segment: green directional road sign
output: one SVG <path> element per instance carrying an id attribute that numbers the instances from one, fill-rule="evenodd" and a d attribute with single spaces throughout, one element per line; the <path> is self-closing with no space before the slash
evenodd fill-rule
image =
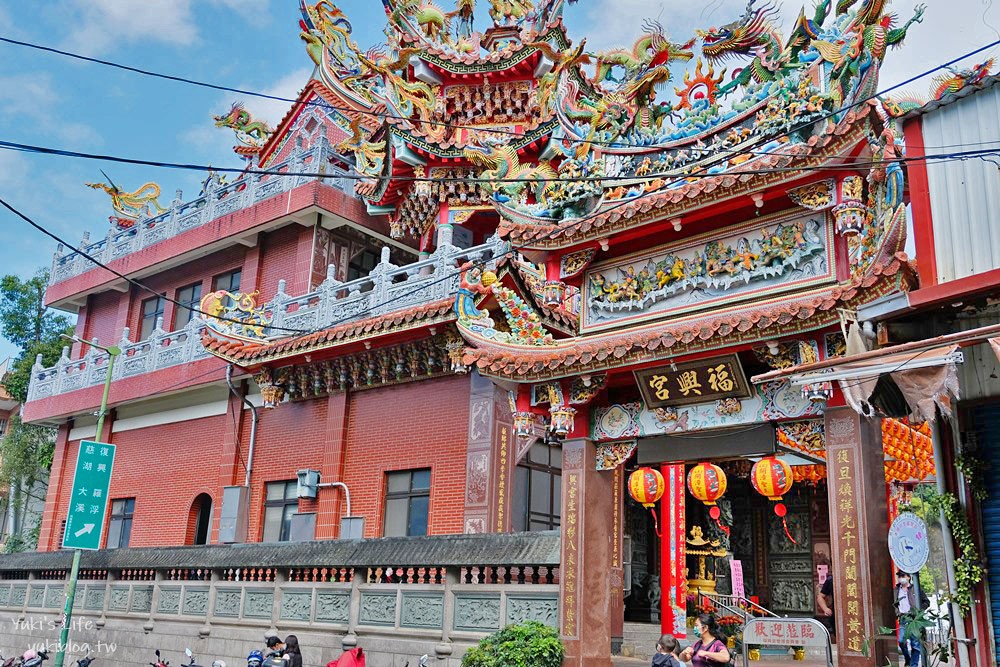
<path id="1" fill-rule="evenodd" d="M 115 453 L 115 445 L 89 441 L 81 441 L 79 450 L 62 547 L 73 549 L 98 550 L 100 546 L 108 502 L 108 495 Z"/>

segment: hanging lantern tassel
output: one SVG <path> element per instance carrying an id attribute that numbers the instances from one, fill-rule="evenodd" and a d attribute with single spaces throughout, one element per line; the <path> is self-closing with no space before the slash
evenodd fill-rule
<path id="1" fill-rule="evenodd" d="M 781 518 L 784 531 L 787 537 L 793 544 L 798 545 L 798 543 L 792 536 L 788 528 L 786 516 L 787 514 L 787 508 L 781 501 L 775 504 L 774 510 L 776 515 Z"/>
<path id="2" fill-rule="evenodd" d="M 720 530 L 722 530 L 728 537 L 730 534 L 730 528 L 721 523 L 720 516 L 721 518 L 721 511 L 718 505 L 713 505 L 709 510 L 709 515 L 716 523 Z"/>

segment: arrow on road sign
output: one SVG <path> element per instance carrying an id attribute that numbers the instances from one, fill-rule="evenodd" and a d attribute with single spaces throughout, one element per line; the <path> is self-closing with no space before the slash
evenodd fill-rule
<path id="1" fill-rule="evenodd" d="M 91 523 L 87 523 L 79 530 L 75 531 L 74 536 L 79 537 L 92 532 L 96 524 Z"/>

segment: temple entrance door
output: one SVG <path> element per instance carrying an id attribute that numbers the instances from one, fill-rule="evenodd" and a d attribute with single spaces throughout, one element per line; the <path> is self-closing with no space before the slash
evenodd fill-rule
<path id="1" fill-rule="evenodd" d="M 631 501 L 625 504 L 624 546 L 628 548 L 625 558 L 629 566 L 623 574 L 626 579 L 625 620 L 633 622 L 660 623 L 659 544 L 655 532 L 654 523 L 649 510 Z"/>
<path id="2" fill-rule="evenodd" d="M 811 529 L 810 495 L 808 490 L 798 485 L 784 498 L 788 510 L 786 518 L 789 532 L 793 538 L 794 542 L 786 535 L 781 519 L 769 510 L 766 516 L 766 539 L 769 609 L 777 614 L 800 617 L 812 617 L 815 612 L 814 566 Z"/>

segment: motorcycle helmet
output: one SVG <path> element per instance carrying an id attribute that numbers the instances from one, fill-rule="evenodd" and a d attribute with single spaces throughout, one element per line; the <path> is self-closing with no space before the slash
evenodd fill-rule
<path id="1" fill-rule="evenodd" d="M 259 650 L 254 649 L 248 655 L 246 660 L 247 664 L 247 667 L 261 667 L 264 660 L 263 653 Z"/>
<path id="2" fill-rule="evenodd" d="M 26 661 L 31 660 L 37 658 L 37 653 L 35 650 L 29 649 L 23 655 L 21 660 Z"/>

